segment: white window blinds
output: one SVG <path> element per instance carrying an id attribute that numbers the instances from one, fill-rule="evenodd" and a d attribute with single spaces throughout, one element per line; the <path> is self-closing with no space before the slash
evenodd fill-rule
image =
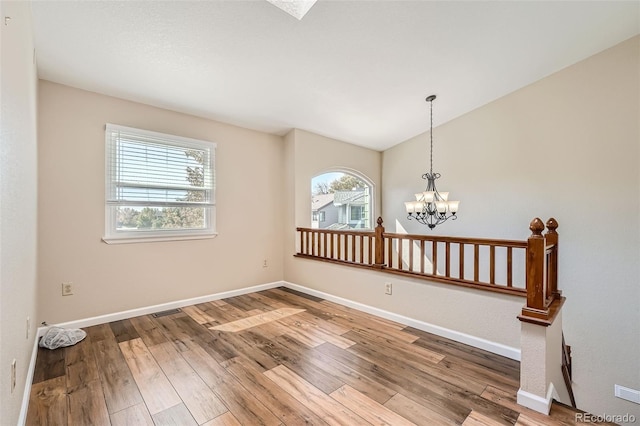
<path id="1" fill-rule="evenodd" d="M 213 232 L 212 210 L 215 205 L 215 175 L 214 171 L 215 157 L 215 144 L 208 142 L 115 125 L 106 124 L 106 197 L 107 217 L 106 238 L 131 237 L 155 237 L 165 235 L 187 235 Z"/>

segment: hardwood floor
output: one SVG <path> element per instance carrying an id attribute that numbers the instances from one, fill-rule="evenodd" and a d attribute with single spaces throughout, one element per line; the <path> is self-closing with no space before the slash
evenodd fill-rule
<path id="1" fill-rule="evenodd" d="M 517 405 L 514 400 L 519 384 L 519 363 L 511 360 L 311 296 L 283 288 L 279 288 L 187 307 L 176 313 L 156 317 L 149 315 L 87 328 L 87 338 L 75 346 L 52 351 L 39 348 L 27 418 L 28 425 L 328 425 L 574 425 L 574 410 L 555 403 L 549 417 Z"/>

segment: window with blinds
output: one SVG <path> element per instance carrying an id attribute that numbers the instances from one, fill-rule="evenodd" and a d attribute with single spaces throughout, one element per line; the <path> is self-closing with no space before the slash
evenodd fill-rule
<path id="1" fill-rule="evenodd" d="M 105 242 L 127 242 L 200 238 L 207 238 L 215 235 L 215 143 L 115 125 L 107 124 L 105 137 L 106 147 L 106 211 Z"/>

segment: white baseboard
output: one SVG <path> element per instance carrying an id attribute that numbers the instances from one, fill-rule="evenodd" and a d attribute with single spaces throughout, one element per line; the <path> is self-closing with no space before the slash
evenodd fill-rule
<path id="1" fill-rule="evenodd" d="M 409 326 L 427 332 L 481 349 L 516 360 L 520 360 L 520 350 L 515 348 L 418 320 L 329 294 L 285 281 L 278 281 L 260 285 L 161 304 L 71 321 L 55 324 L 51 324 L 65 328 L 82 328 L 135 317 L 148 314 L 241 295 L 274 288 L 282 286 L 324 299 Z M 38 327 L 26 380 L 24 395 L 18 425 L 25 425 L 37 354 L 38 342 L 49 327 Z M 530 401 L 546 401 L 544 399 L 523 391 L 518 391 L 518 403 L 520 403 L 521 394 Z M 539 411 L 531 406 L 524 403 L 520 404 Z M 551 397 L 549 397 L 548 408 L 551 403 Z"/>
<path id="2" fill-rule="evenodd" d="M 79 328 L 102 324 L 148 314 L 236 296 L 274 288 L 282 286 L 324 299 L 406 325 L 427 332 L 519 361 L 520 357 L 520 349 L 512 347 L 415 319 L 333 295 L 285 281 L 279 281 L 260 285 L 171 302 L 88 318 L 61 323 L 54 325 L 65 328 Z"/>
<path id="3" fill-rule="evenodd" d="M 547 394 L 546 398 L 537 395 L 523 390 L 524 389 L 520 388 L 517 393 L 517 403 L 528 408 L 543 414 L 548 415 L 550 411 L 552 403 L 552 397 L 554 393 L 554 389 L 553 384 L 550 384 Z"/>
<path id="4" fill-rule="evenodd" d="M 501 344 L 453 330 L 442 327 L 374 307 L 319 291 L 285 281 L 283 285 L 288 288 L 318 297 L 346 306 L 384 318 L 427 332 L 481 349 L 512 359 L 519 361 L 521 354 L 520 349 Z"/>
<path id="5" fill-rule="evenodd" d="M 18 426 L 24 426 L 26 423 L 26 419 L 30 397 L 37 356 L 39 341 L 46 331 L 47 327 L 38 327 L 35 337 L 30 361 L 25 380 L 25 386 L 23 395 L 21 408 L 18 421 Z"/>
<path id="6" fill-rule="evenodd" d="M 218 293 L 187 299 L 150 306 L 133 309 L 125 311 L 77 320 L 56 324 L 56 326 L 66 328 L 79 328 L 102 324 L 154 313 L 212 301 L 260 291 L 278 287 L 285 284 L 281 281 L 269 283 Z"/>
<path id="7" fill-rule="evenodd" d="M 279 281 L 260 285 L 208 295 L 161 304 L 87 318 L 52 325 L 65 328 L 80 328 L 92 326 L 149 314 L 166 310 L 174 309 L 192 305 L 236 296 L 260 291 L 283 286 L 284 282 Z M 48 331 L 49 326 L 38 328 L 27 374 L 22 404 L 18 424 L 20 426 L 25 425 L 37 355 L 39 339 Z"/>

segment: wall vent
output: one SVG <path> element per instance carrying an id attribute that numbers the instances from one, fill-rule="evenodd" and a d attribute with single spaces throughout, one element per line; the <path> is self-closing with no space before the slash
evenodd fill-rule
<path id="1" fill-rule="evenodd" d="M 156 318 L 171 315 L 181 312 L 181 309 L 178 308 L 174 309 L 157 312 L 152 314 L 153 317 Z"/>

